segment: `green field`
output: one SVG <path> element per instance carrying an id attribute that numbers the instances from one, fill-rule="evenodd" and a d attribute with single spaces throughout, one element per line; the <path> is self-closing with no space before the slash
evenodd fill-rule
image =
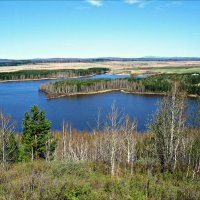
<path id="1" fill-rule="evenodd" d="M 196 73 L 200 72 L 200 66 L 164 66 L 162 67 L 142 67 L 132 68 L 132 73 L 136 72 L 137 74 L 138 72 L 145 73 L 193 73 L 198 72 Z"/>

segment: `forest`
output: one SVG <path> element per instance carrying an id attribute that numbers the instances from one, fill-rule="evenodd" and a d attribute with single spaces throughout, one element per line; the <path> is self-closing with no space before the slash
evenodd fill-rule
<path id="1" fill-rule="evenodd" d="M 123 90 L 127 92 L 146 93 L 165 93 L 171 90 L 171 89 L 175 81 L 180 84 L 180 90 L 185 91 L 190 95 L 200 95 L 200 86 L 199 88 L 200 80 L 200 74 L 162 74 L 160 75 L 155 75 L 149 76 L 145 78 L 138 78 L 130 77 L 132 78 L 110 79 L 95 79 L 73 80 L 67 80 L 50 83 L 41 84 L 39 87 L 39 90 L 48 94 L 48 97 L 54 97 L 62 95 L 68 95 L 87 94 L 95 92 L 97 93 L 102 91 Z"/>
<path id="2" fill-rule="evenodd" d="M 90 68 L 86 69 L 68 69 L 50 70 L 24 70 L 13 72 L 1 72 L 0 75 L 0 80 L 6 81 L 7 80 L 18 80 L 33 79 L 52 78 L 63 78 L 80 76 L 84 76 L 98 74 L 105 73 L 109 71 L 107 68 Z"/>
<path id="3" fill-rule="evenodd" d="M 128 115 L 123 115 L 113 102 L 111 106 L 110 111 L 103 124 L 101 117 L 101 113 L 97 113 L 97 124 L 96 129 L 91 132 L 77 132 L 69 123 L 64 121 L 61 130 L 56 132 L 51 131 L 51 122 L 46 118 L 44 110 L 39 110 L 37 105 L 32 106 L 29 111 L 25 112 L 22 122 L 22 133 L 16 135 L 12 118 L 3 112 L 0 113 L 0 199 L 28 199 L 32 200 L 41 199 L 64 199 L 68 200 L 81 199 L 156 199 L 196 200 L 200 198 L 200 106 L 199 105 L 193 114 L 193 123 L 189 127 L 186 122 L 186 113 L 187 103 L 186 93 L 182 91 L 179 84 L 175 82 L 170 90 L 159 103 L 157 111 L 151 117 L 148 123 L 148 130 L 143 133 L 137 133 L 137 121 L 130 119 Z M 87 81 L 85 84 L 90 85 Z"/>

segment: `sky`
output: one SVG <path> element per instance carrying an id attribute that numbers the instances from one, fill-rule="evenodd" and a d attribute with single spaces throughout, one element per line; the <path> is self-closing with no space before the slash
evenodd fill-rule
<path id="1" fill-rule="evenodd" d="M 140 0 L 86 0 L 40 1 L 41 0 L 34 1 L 26 0 L 20 1 L 12 0 L 8 1 L 0 0 L 0 59 L 20 59 L 43 58 L 83 58 L 106 57 L 133 57 L 156 56 L 172 57 L 176 56 L 183 57 L 200 57 L 200 0 L 192 1 Z"/>

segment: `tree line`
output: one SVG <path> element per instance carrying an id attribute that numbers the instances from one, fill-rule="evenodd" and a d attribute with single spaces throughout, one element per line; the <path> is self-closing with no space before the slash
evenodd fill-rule
<path id="1" fill-rule="evenodd" d="M 90 68 L 86 69 L 67 69 L 49 70 L 22 70 L 14 72 L 4 72 L 0 73 L 0 80 L 17 80 L 32 79 L 51 78 L 64 78 L 80 76 L 84 76 L 98 74 L 105 73 L 110 70 L 106 68 Z"/>

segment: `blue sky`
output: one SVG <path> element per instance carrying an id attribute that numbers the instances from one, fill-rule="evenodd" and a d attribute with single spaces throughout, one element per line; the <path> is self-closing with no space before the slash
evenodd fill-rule
<path id="1" fill-rule="evenodd" d="M 155 56 L 195 56 L 200 57 L 200 28 L 199 24 L 200 16 L 200 1 L 168 1 L 158 0 L 160 1 L 151 0 L 147 1 L 143 0 L 86 0 L 44 1 L 4 1 L 0 0 L 0 58 L 26 59 L 31 58 L 70 57 L 78 57 L 82 58 L 93 57 L 132 57 Z"/>

